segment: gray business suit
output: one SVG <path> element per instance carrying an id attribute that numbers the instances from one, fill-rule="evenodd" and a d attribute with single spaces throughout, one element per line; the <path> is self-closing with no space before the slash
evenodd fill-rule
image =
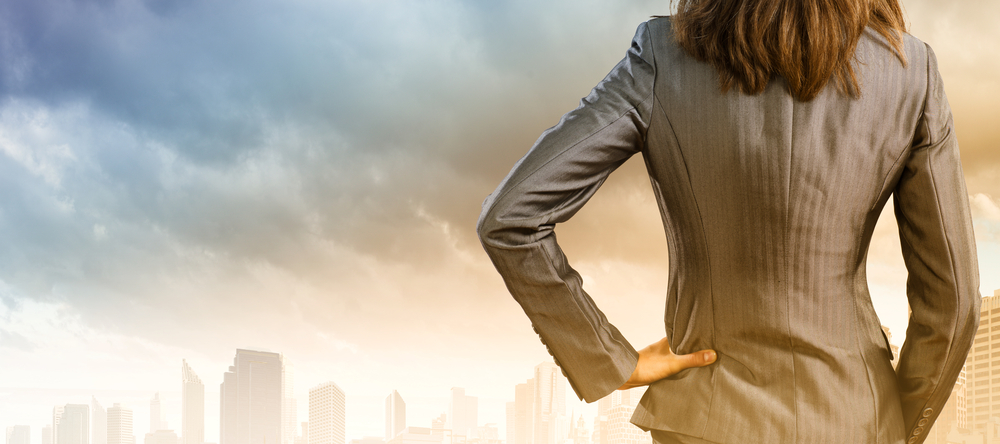
<path id="1" fill-rule="evenodd" d="M 853 99 L 829 87 L 810 103 L 793 100 L 779 77 L 759 96 L 720 92 L 714 69 L 689 57 L 672 39 L 669 17 L 641 23 L 625 57 L 595 89 L 540 138 L 485 202 L 477 228 L 485 250 L 578 395 L 590 403 L 610 393 L 626 380 L 636 366 L 637 352 L 593 303 L 555 240 L 554 225 L 570 218 L 594 193 L 607 176 L 633 154 L 642 153 L 665 226 L 670 262 L 664 326 L 673 350 L 680 354 L 711 348 L 718 352 L 718 362 L 652 384 L 631 420 L 664 441 L 730 443 L 921 443 L 954 386 L 978 325 L 978 270 L 968 202 L 951 117 L 933 52 L 915 37 L 904 37 L 908 67 L 903 67 L 876 33 L 866 33 L 858 45 L 861 98 Z M 897 372 L 890 365 L 891 353 L 870 300 L 865 275 L 866 252 L 877 219 L 890 194 L 894 199 L 904 260 L 909 273 L 907 293 L 912 312 Z"/>

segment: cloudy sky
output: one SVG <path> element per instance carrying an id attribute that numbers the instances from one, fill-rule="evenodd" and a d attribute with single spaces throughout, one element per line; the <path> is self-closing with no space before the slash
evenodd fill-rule
<path id="1" fill-rule="evenodd" d="M 186 358 L 207 384 L 207 441 L 218 441 L 218 385 L 237 347 L 279 351 L 295 363 L 299 398 L 319 382 L 333 380 L 348 392 L 348 439 L 382 434 L 382 399 L 394 388 L 411 404 L 409 425 L 424 426 L 447 409 L 447 390 L 456 385 L 481 398 L 480 422 L 503 422 L 503 403 L 548 355 L 481 248 L 473 230 L 483 200 L 543 131 L 572 109 L 624 54 L 639 22 L 671 11 L 668 1 L 616 0 L 406 1 L 232 0 L 5 0 L 0 3 L 0 425 L 31 424 L 36 436 L 56 404 L 87 402 L 93 394 L 106 406 L 119 401 L 135 407 L 138 440 L 147 431 L 148 397 L 162 391 L 170 427 L 179 428 L 179 366 Z M 949 2 L 906 0 L 911 32 L 934 46 L 953 109 L 974 216 L 984 295 L 1000 287 L 1000 131 L 994 107 L 1000 100 L 1000 3 L 992 0 Z M 597 302 L 638 349 L 661 336 L 667 260 L 663 231 L 640 157 L 620 168 L 575 219 L 559 227 L 560 242 Z M 894 219 L 888 210 L 877 228 L 869 256 L 869 285 L 880 317 L 901 345 L 906 324 L 905 278 Z"/>

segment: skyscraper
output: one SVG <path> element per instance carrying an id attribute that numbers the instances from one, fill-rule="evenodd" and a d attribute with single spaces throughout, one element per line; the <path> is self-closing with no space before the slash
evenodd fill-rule
<path id="1" fill-rule="evenodd" d="M 282 423 L 282 379 L 283 373 L 282 358 L 280 354 L 267 352 L 238 349 L 229 372 L 224 374 L 224 380 L 221 386 L 220 401 L 220 444 L 275 444 L 280 442 Z"/>
<path id="2" fill-rule="evenodd" d="M 96 397 L 92 396 L 91 411 L 91 444 L 107 444 L 107 417 L 106 412 L 102 405 L 97 401 Z"/>
<path id="3" fill-rule="evenodd" d="M 565 437 L 565 431 L 561 429 L 562 421 L 565 416 L 565 397 L 566 381 L 557 365 L 551 362 L 543 362 L 535 367 L 534 377 L 533 422 L 534 431 L 532 444 L 558 444 L 557 441 Z"/>
<path id="4" fill-rule="evenodd" d="M 149 432 L 152 433 L 161 430 L 167 429 L 167 427 L 163 420 L 161 403 L 159 397 L 159 393 L 156 392 L 150 402 L 150 427 Z"/>
<path id="5" fill-rule="evenodd" d="M 6 444 L 30 444 L 30 427 L 26 425 L 17 425 L 13 426 L 7 427 L 6 432 Z"/>
<path id="6" fill-rule="evenodd" d="M 116 402 L 113 406 L 107 409 L 107 438 L 108 444 L 135 444 L 135 438 L 133 432 L 133 412 L 130 408 L 123 406 Z"/>
<path id="7" fill-rule="evenodd" d="M 610 408 L 607 414 L 606 429 L 607 444 L 652 444 L 651 434 L 640 429 L 629 421 L 641 397 L 647 389 L 645 386 L 623 391 L 616 391 L 609 395 L 610 401 Z"/>
<path id="8" fill-rule="evenodd" d="M 186 360 L 182 360 L 181 375 L 182 380 L 181 395 L 182 399 L 181 426 L 181 436 L 182 444 L 203 444 L 205 432 L 205 410 L 204 385 L 198 376 L 188 364 Z"/>
<path id="9" fill-rule="evenodd" d="M 282 440 L 281 444 L 295 444 L 296 430 L 298 421 L 297 414 L 297 404 L 294 398 L 294 367 L 290 361 L 284 356 L 282 362 Z"/>
<path id="10" fill-rule="evenodd" d="M 334 382 L 326 382 L 309 390 L 309 421 L 308 440 L 309 444 L 345 444 L 345 428 L 346 420 L 345 409 L 346 399 L 345 394 Z"/>
<path id="11" fill-rule="evenodd" d="M 970 428 L 979 431 L 984 430 L 991 415 L 1000 417 L 1000 396 L 994 396 L 990 393 L 1000 393 L 1000 333 L 1000 289 L 992 296 L 981 299 L 980 322 L 973 345 L 966 362 L 966 382 L 967 420 Z"/>
<path id="12" fill-rule="evenodd" d="M 58 432 L 59 426 L 65 406 L 54 406 L 52 415 L 51 432 L 51 440 L 52 444 L 58 443 Z"/>
<path id="13" fill-rule="evenodd" d="M 534 409 L 534 379 L 532 378 L 521 384 L 515 385 L 514 418 L 514 423 L 513 440 L 508 444 L 532 444 L 534 433 L 533 413 Z"/>
<path id="14" fill-rule="evenodd" d="M 42 427 L 41 433 L 42 440 L 42 444 L 53 444 L 53 429 L 51 425 L 46 425 Z"/>
<path id="15" fill-rule="evenodd" d="M 464 388 L 456 388 L 451 388 L 451 395 L 448 418 L 453 436 L 469 436 L 471 429 L 477 426 L 478 420 L 478 397 L 466 396 Z"/>
<path id="16" fill-rule="evenodd" d="M 90 436 L 89 426 L 90 422 L 88 405 L 82 405 L 68 404 L 63 407 L 57 421 L 58 423 L 56 437 L 56 444 L 89 444 Z"/>
<path id="17" fill-rule="evenodd" d="M 406 406 L 404 401 L 397 391 L 393 390 L 388 396 L 385 401 L 385 441 L 388 442 L 406 427 Z"/>
<path id="18" fill-rule="evenodd" d="M 950 396 L 946 402 L 933 426 L 928 430 L 925 444 L 946 444 L 948 441 L 947 437 L 953 428 L 961 430 L 968 429 L 966 387 L 967 387 L 966 366 L 963 367 Z"/>

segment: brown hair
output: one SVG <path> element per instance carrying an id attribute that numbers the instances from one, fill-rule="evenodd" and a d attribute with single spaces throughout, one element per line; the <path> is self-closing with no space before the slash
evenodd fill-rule
<path id="1" fill-rule="evenodd" d="M 897 0 L 678 0 L 678 9 L 672 20 L 676 41 L 696 59 L 712 64 L 719 73 L 720 87 L 724 93 L 734 86 L 744 93 L 755 94 L 762 92 L 775 74 L 786 80 L 790 93 L 799 100 L 808 101 L 815 97 L 834 76 L 841 91 L 856 97 L 860 95 L 860 87 L 852 64 L 858 40 L 868 26 L 884 37 L 902 64 L 906 64 L 902 38 L 906 29 L 901 8 Z"/>

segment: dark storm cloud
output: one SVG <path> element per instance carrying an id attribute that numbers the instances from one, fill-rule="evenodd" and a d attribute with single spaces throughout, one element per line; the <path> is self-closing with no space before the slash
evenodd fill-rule
<path id="1" fill-rule="evenodd" d="M 140 327 L 166 335 L 186 335 L 219 320 L 209 316 L 224 312 L 233 323 L 274 312 L 290 322 L 305 321 L 342 332 L 369 330 L 366 319 L 400 322 L 415 317 L 450 316 L 463 319 L 495 301 L 471 298 L 455 303 L 455 294 L 503 290 L 472 232 L 481 202 L 537 137 L 577 103 L 622 57 L 639 22 L 669 9 L 667 2 L 457 2 L 437 1 L 313 2 L 154 0 L 9 0 L 0 3 L 0 237 L 0 278 L 20 296 L 68 302 L 94 322 L 136 332 Z M 663 260 L 663 233 L 640 160 L 630 161 L 559 235 L 575 259 L 623 258 L 634 261 Z"/>

